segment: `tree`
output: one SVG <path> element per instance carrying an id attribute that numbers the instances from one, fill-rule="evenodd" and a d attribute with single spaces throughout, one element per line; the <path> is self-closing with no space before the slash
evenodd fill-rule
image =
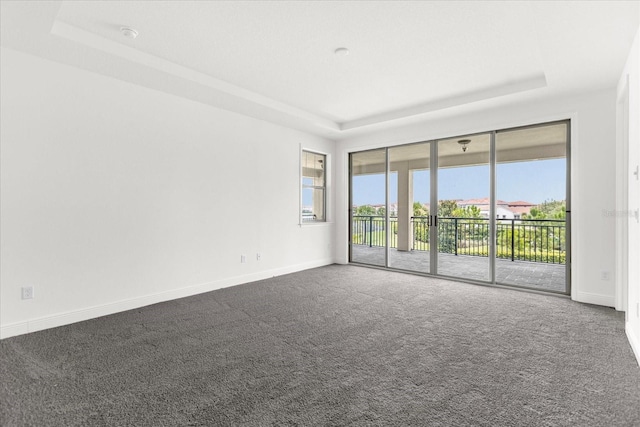
<path id="1" fill-rule="evenodd" d="M 526 232 L 521 235 L 515 234 L 514 240 L 518 249 L 525 251 L 529 257 L 531 252 L 537 257 L 548 259 L 557 257 L 563 259 L 566 243 L 566 229 L 565 225 L 566 215 L 566 201 L 546 200 L 544 202 L 531 208 L 528 214 L 522 216 L 523 222 L 522 227 L 529 227 Z"/>
<path id="2" fill-rule="evenodd" d="M 474 205 L 457 208 L 452 212 L 452 217 L 463 218 L 481 218 L 481 212 L 478 207 Z"/>
<path id="3" fill-rule="evenodd" d="M 413 216 L 416 217 L 424 217 L 429 216 L 429 210 L 423 205 L 419 202 L 414 202 L 413 205 Z"/>
<path id="4" fill-rule="evenodd" d="M 564 220 L 566 217 L 566 205 L 565 201 L 547 200 L 540 204 L 535 206 L 531 208 L 529 214 L 525 214 L 521 217 L 524 219 L 534 220 L 541 219 L 555 219 Z"/>
<path id="5" fill-rule="evenodd" d="M 450 217 L 454 216 L 454 211 L 458 208 L 456 200 L 441 200 L 438 204 L 438 216 L 442 218 L 443 217 Z"/>
<path id="6" fill-rule="evenodd" d="M 361 205 L 356 208 L 355 213 L 356 216 L 371 216 L 376 214 L 376 211 L 374 207 L 370 205 Z"/>
<path id="7" fill-rule="evenodd" d="M 439 224 L 438 227 L 439 251 L 450 253 L 455 253 L 457 247 L 465 247 L 471 241 L 485 241 L 488 237 L 488 222 L 482 218 L 480 209 L 474 205 L 459 207 L 455 200 L 443 200 L 439 202 L 438 209 Z"/>

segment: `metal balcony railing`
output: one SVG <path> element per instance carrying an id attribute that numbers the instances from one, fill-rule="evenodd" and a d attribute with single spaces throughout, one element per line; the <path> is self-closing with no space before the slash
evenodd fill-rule
<path id="1" fill-rule="evenodd" d="M 561 219 L 544 219 L 540 220 L 524 219 L 496 219 L 496 256 L 503 259 L 558 264 L 566 264 L 566 221 Z M 438 252 L 459 255 L 480 256 L 487 257 L 489 253 L 489 220 L 485 218 L 464 218 L 438 217 L 437 222 Z M 387 235 L 385 216 L 370 215 L 368 216 L 353 216 L 352 229 L 352 243 L 374 247 L 385 247 Z M 411 238 L 413 250 L 426 251 L 430 250 L 430 217 L 411 217 Z M 397 248 L 398 221 L 396 217 L 389 217 L 389 243 L 391 248 Z"/>

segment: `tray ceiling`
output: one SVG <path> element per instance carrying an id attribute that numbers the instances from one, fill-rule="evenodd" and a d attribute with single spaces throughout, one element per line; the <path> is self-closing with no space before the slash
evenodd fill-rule
<path id="1" fill-rule="evenodd" d="M 376 126 L 393 126 L 408 118 L 426 116 L 434 112 L 492 100 L 506 102 L 615 86 L 638 25 L 638 2 L 307 2 L 267 2 L 137 1 L 119 2 L 97 1 L 66 1 L 62 2 L 2 2 L 2 46 L 23 51 L 194 100 L 336 139 Z M 136 40 L 124 37 L 119 28 L 129 26 L 140 32 Z M 348 47 L 350 55 L 334 55 L 335 48 Z"/>

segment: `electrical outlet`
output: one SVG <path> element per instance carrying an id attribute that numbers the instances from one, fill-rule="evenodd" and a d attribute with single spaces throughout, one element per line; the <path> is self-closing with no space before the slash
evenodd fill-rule
<path id="1" fill-rule="evenodd" d="M 22 290 L 22 298 L 23 300 L 32 299 L 34 298 L 34 291 L 32 286 L 28 286 L 26 287 L 22 287 L 21 292 Z"/>
<path id="2" fill-rule="evenodd" d="M 239 262 L 243 263 L 246 263 L 246 255 L 242 254 L 244 255 L 241 255 L 241 261 Z"/>
<path id="3" fill-rule="evenodd" d="M 259 261 L 261 260 L 261 255 L 262 254 L 258 253 L 256 255 L 256 260 Z"/>
<path id="4" fill-rule="evenodd" d="M 610 272 L 605 270 L 601 271 L 601 280 L 606 281 L 608 281 L 610 278 Z"/>

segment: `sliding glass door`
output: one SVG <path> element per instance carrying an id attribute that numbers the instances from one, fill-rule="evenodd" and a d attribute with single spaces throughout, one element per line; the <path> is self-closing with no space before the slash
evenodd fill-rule
<path id="1" fill-rule="evenodd" d="M 568 255 L 568 228 L 567 223 L 570 212 L 568 192 L 568 172 L 567 151 L 569 136 L 569 122 L 560 122 L 496 132 L 496 190 L 497 194 L 496 231 L 495 278 L 497 283 L 527 287 L 555 292 L 567 293 Z"/>
<path id="2" fill-rule="evenodd" d="M 431 272 L 430 253 L 430 218 L 429 211 L 431 187 L 430 173 L 431 169 L 431 144 L 426 142 L 388 148 L 389 158 L 389 216 L 391 231 L 390 235 L 391 239 L 389 253 L 389 267 L 400 269 L 427 273 Z"/>
<path id="3" fill-rule="evenodd" d="M 487 283 L 501 284 L 559 293 L 569 293 L 569 227 L 570 223 L 569 160 L 570 121 L 551 123 L 475 134 L 354 153 L 350 154 L 350 261 L 358 263 Z"/>
<path id="4" fill-rule="evenodd" d="M 482 133 L 438 141 L 437 198 L 437 239 L 438 243 L 437 274 L 482 281 L 490 281 L 490 206 L 490 163 L 491 133 Z"/>
<path id="5" fill-rule="evenodd" d="M 387 250 L 387 228 L 386 205 L 387 184 L 386 163 L 386 149 L 359 152 L 351 154 L 350 166 L 352 211 L 351 216 L 351 237 L 350 254 L 352 262 L 381 266 L 387 266 L 386 258 Z"/>

